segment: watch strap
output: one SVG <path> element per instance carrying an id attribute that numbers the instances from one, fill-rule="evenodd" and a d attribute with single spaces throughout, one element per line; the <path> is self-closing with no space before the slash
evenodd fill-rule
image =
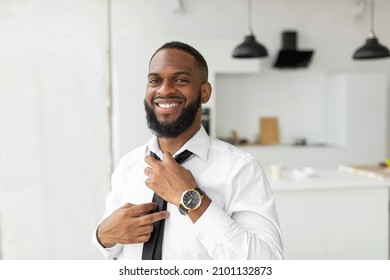
<path id="1" fill-rule="evenodd" d="M 202 198 L 205 194 L 205 192 L 200 189 L 201 188 L 195 187 L 194 190 L 198 192 L 201 196 Z"/>
<path id="2" fill-rule="evenodd" d="M 178 209 L 181 214 L 184 215 L 188 215 L 189 211 L 187 208 L 185 208 L 183 204 L 180 204 Z"/>

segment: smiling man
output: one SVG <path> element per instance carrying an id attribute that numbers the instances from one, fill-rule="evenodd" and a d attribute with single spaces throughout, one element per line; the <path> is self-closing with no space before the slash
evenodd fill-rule
<path id="1" fill-rule="evenodd" d="M 282 259 L 281 236 L 273 197 L 266 177 L 258 162 L 250 155 L 233 146 L 209 136 L 201 125 L 201 106 L 209 101 L 212 89 L 208 81 L 208 66 L 202 55 L 195 48 L 180 42 L 169 42 L 158 49 L 153 55 L 150 61 L 146 95 L 144 103 L 148 127 L 155 133 L 148 143 L 126 154 L 119 163 L 112 177 L 112 189 L 106 200 L 106 210 L 103 219 L 93 236 L 93 241 L 106 258 L 125 259 Z"/>

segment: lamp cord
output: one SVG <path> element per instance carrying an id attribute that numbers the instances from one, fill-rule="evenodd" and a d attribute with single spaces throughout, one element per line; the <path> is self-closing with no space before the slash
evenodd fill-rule
<path id="1" fill-rule="evenodd" d="M 371 4 L 370 11 L 370 33 L 372 37 L 375 37 L 374 28 L 374 0 L 371 0 L 370 3 Z"/>
<path id="2" fill-rule="evenodd" d="M 373 31 L 374 29 L 374 20 L 373 22 L 374 14 L 374 0 L 371 0 L 371 17 L 370 19 L 371 23 L 370 21 L 371 27 L 371 32 L 374 33 Z"/>
<path id="3" fill-rule="evenodd" d="M 252 1 L 250 0 L 248 0 L 248 30 L 249 34 L 250 34 L 254 33 L 252 31 L 252 16 L 251 12 L 252 6 Z"/>

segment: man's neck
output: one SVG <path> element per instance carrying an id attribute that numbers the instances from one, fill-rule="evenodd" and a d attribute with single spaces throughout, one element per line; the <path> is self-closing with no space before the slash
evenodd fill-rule
<path id="1" fill-rule="evenodd" d="M 200 125 L 193 128 L 191 128 L 181 134 L 175 138 L 165 138 L 159 137 L 158 140 L 159 145 L 162 152 L 168 152 L 172 155 L 173 155 L 190 139 L 197 133 L 200 128 Z"/>

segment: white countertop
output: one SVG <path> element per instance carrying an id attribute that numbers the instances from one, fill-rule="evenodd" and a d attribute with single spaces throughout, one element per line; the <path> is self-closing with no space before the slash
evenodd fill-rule
<path id="1" fill-rule="evenodd" d="M 344 171 L 340 171 L 336 169 L 323 170 L 321 169 L 315 169 L 312 175 L 302 178 L 296 178 L 288 171 L 283 172 L 281 178 L 277 180 L 274 180 L 270 177 L 268 177 L 273 192 L 300 191 L 308 191 L 353 188 L 390 188 L 390 180 L 380 180 L 350 173 Z"/>

